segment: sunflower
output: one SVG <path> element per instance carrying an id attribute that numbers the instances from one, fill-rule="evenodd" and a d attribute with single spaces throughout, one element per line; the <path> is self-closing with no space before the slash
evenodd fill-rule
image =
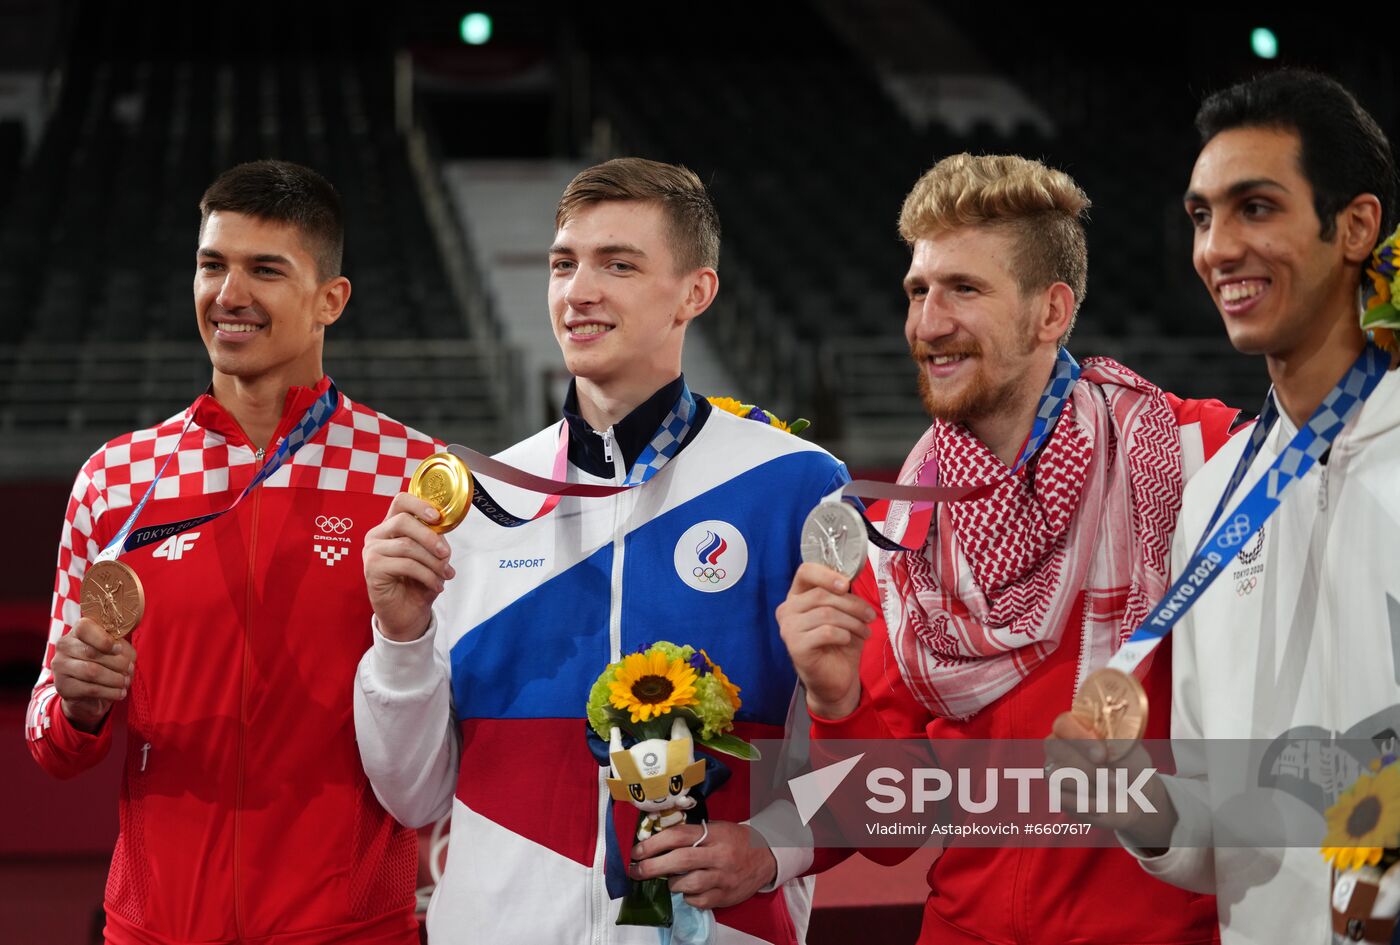
<path id="1" fill-rule="evenodd" d="M 696 672 L 682 659 L 672 659 L 664 652 L 654 648 L 644 653 L 635 653 L 625 656 L 611 686 L 611 705 L 618 709 L 628 711 L 633 724 L 662 716 L 675 708 L 695 704 Z"/>
<path id="2" fill-rule="evenodd" d="M 752 407 L 744 404 L 734 398 L 714 396 L 711 396 L 706 398 L 713 407 L 740 416 L 745 416 Z"/>
<path id="3" fill-rule="evenodd" d="M 1327 812 L 1328 831 L 1321 854 L 1340 870 L 1378 863 L 1385 849 L 1400 846 L 1400 766 L 1390 764 L 1375 775 L 1362 775 Z"/>
<path id="4" fill-rule="evenodd" d="M 1332 863 L 1339 872 L 1344 872 L 1366 866 L 1374 866 L 1380 862 L 1384 851 L 1378 847 L 1333 847 L 1325 846 L 1320 849 L 1324 859 Z"/>
<path id="5" fill-rule="evenodd" d="M 788 433 L 798 434 L 810 427 L 810 422 L 799 418 L 789 424 L 765 409 L 751 404 L 745 404 L 734 398 L 711 396 L 706 398 L 713 407 L 744 418 L 767 424 Z"/>

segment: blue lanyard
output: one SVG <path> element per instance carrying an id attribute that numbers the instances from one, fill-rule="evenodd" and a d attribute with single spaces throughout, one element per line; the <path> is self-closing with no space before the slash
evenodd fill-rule
<path id="1" fill-rule="evenodd" d="M 1071 394 L 1074 384 L 1080 379 L 1081 367 L 1065 348 L 1061 347 L 1058 351 L 1050 379 L 1040 398 L 1030 434 L 1012 466 L 1010 475 L 1015 475 L 1039 450 L 1050 436 L 1061 413 Z"/>
<path id="2" fill-rule="evenodd" d="M 188 519 L 145 527 L 133 531 L 133 525 L 150 498 L 193 421 L 193 412 L 183 428 L 174 448 L 167 456 L 144 494 L 117 533 L 98 556 L 97 560 L 110 560 L 129 550 L 136 549 L 211 521 L 232 510 L 250 493 L 274 474 L 307 442 L 326 426 L 338 406 L 338 391 L 333 381 L 328 380 L 328 387 L 307 410 L 294 428 L 282 440 L 272 455 L 232 504 L 220 511 Z"/>
<path id="3" fill-rule="evenodd" d="M 1281 503 L 1281 497 L 1289 485 L 1306 474 L 1330 448 L 1345 425 L 1352 421 L 1386 372 L 1390 356 L 1369 342 L 1341 381 L 1330 392 L 1301 429 L 1241 501 L 1227 521 L 1220 522 L 1228 502 L 1258 454 L 1279 414 L 1271 389 L 1246 448 L 1239 461 L 1196 550 L 1168 592 L 1110 661 L 1109 667 L 1129 671 L 1138 664 L 1161 638 L 1167 635 Z"/>

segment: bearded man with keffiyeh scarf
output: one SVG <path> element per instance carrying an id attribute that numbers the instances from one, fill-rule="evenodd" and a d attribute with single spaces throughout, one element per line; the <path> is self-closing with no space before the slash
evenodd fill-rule
<path id="1" fill-rule="evenodd" d="M 1090 201 L 1069 176 L 1023 157 L 959 155 L 944 159 L 922 177 L 904 203 L 899 229 L 911 249 L 906 336 L 919 371 L 918 390 L 934 422 L 909 453 L 898 482 L 976 487 L 966 500 L 929 508 L 898 502 L 883 510 L 883 532 L 918 553 L 879 551 L 874 566 L 852 582 L 817 564 L 804 564 L 778 614 L 782 634 L 805 685 L 814 738 L 1041 739 L 1089 673 L 1103 666 L 1168 587 L 1169 551 L 1185 481 L 1227 438 L 1236 412 L 1214 401 L 1182 401 L 1107 358 L 1088 358 L 1078 367 L 1064 348 L 1087 282 L 1084 216 Z M 1216 942 L 1214 902 L 1145 877 L 1122 849 L 950 848 L 932 864 L 920 942 Z M 1143 680 L 1153 707 L 1147 737 L 1168 738 L 1171 660 L 1158 655 Z M 1038 413 L 1051 426 L 1030 442 Z"/>

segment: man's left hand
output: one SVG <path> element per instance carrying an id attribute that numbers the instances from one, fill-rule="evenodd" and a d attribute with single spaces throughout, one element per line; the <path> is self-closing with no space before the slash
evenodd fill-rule
<path id="1" fill-rule="evenodd" d="M 668 876 L 671 891 L 683 894 L 687 903 L 697 908 L 714 909 L 740 904 L 776 878 L 777 862 L 763 837 L 748 826 L 729 822 L 708 822 L 708 834 L 700 846 L 693 846 L 704 834 L 705 827 L 696 825 L 679 825 L 665 829 L 633 848 L 629 875 L 636 880 Z"/>

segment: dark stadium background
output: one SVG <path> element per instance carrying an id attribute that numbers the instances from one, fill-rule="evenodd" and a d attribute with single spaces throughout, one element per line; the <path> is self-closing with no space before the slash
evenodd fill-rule
<path id="1" fill-rule="evenodd" d="M 536 166 L 554 173 L 624 153 L 689 164 L 712 187 L 724 225 L 721 296 L 690 345 L 730 395 L 815 421 L 810 435 L 861 471 L 891 475 L 922 425 L 903 342 L 900 280 L 908 257 L 893 229 L 900 199 L 921 170 L 956 150 L 1023 152 L 1071 172 L 1092 197 L 1089 292 L 1071 348 L 1078 355 L 1113 354 L 1172 391 L 1255 406 L 1266 386 L 1260 365 L 1234 356 L 1189 262 L 1190 232 L 1179 202 L 1197 146 L 1189 121 L 1202 94 L 1270 65 L 1251 53 L 1250 29 L 1269 26 L 1279 40 L 1279 62 L 1324 68 L 1350 86 L 1394 139 L 1398 106 L 1392 27 L 1372 6 L 1288 14 L 1260 3 L 1252 10 L 1136 5 L 1128 12 L 1086 14 L 1063 5 L 939 4 L 926 0 L 664 3 L 457 2 L 217 4 L 0 0 L 0 523 L 0 806 L 0 943 L 83 943 L 100 927 L 100 891 L 115 830 L 118 755 L 76 782 L 50 782 L 29 759 L 21 738 L 23 711 L 44 649 L 56 538 L 73 473 L 105 438 L 172 415 L 205 387 L 209 367 L 194 333 L 190 288 L 199 192 L 218 172 L 239 161 L 278 156 L 315 165 L 341 189 L 349 215 L 346 272 L 355 286 L 348 313 L 331 331 L 326 366 L 350 394 L 432 434 L 491 450 L 539 426 L 562 384 L 551 345 L 529 335 L 544 318 L 544 254 L 553 204 L 493 207 L 492 195 L 527 191 Z M 843 942 L 879 927 L 881 940 L 913 940 L 926 858 L 895 872 L 855 866 L 821 885 L 811 942 Z M 516 216 L 544 222 L 544 241 L 511 247 L 496 222 Z M 490 42 L 468 47 L 458 35 L 462 16 L 475 10 L 493 17 Z M 539 290 L 521 302 L 499 287 L 535 279 Z"/>

